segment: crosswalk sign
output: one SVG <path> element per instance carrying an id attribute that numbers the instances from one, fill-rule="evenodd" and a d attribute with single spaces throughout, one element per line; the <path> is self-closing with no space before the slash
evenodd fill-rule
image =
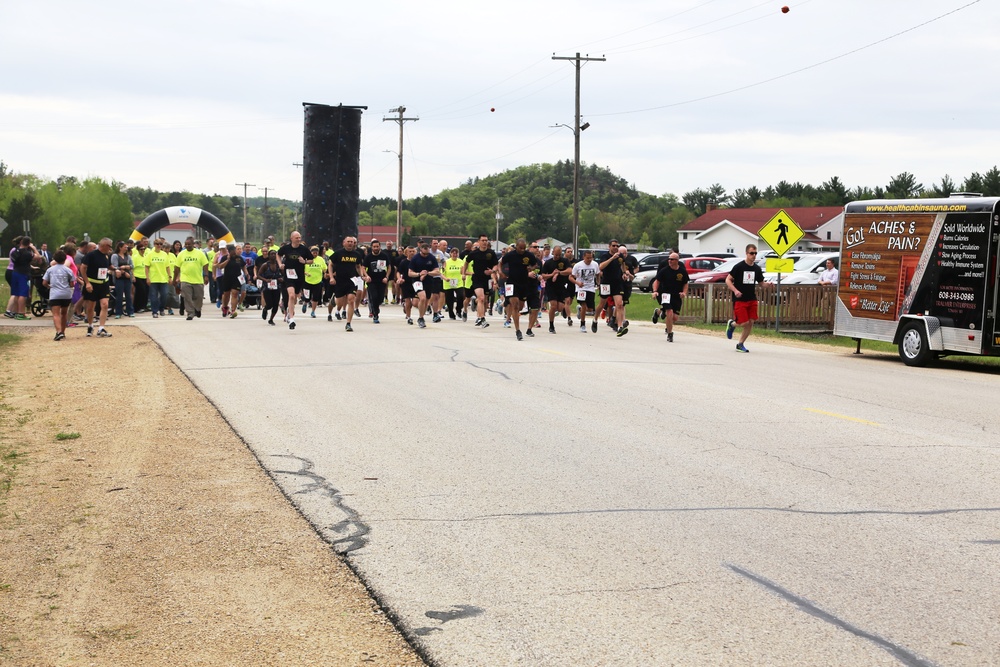
<path id="1" fill-rule="evenodd" d="M 782 208 L 758 231 L 758 235 L 780 258 L 804 236 L 803 231 Z"/>

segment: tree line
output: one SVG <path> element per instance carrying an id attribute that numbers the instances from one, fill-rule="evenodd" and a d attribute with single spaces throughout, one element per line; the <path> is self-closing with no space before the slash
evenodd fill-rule
<path id="1" fill-rule="evenodd" d="M 755 186 L 728 191 L 718 183 L 682 194 L 648 195 L 606 168 L 586 163 L 580 173 L 580 247 L 616 238 L 640 248 L 677 247 L 677 230 L 713 205 L 720 208 L 839 206 L 856 200 L 947 196 L 955 192 L 977 192 L 987 196 L 1000 196 L 1000 170 L 995 166 L 982 174 L 975 172 L 962 180 L 960 186 L 948 174 L 927 188 L 907 171 L 892 177 L 885 186 L 848 186 L 836 175 L 818 186 L 784 181 L 761 188 Z M 30 220 L 33 237 L 54 247 L 68 235 L 127 239 L 135 222 L 162 208 L 185 205 L 197 207 L 216 215 L 240 238 L 244 238 L 244 210 L 242 197 L 199 194 L 186 191 L 161 192 L 92 177 L 82 180 L 66 175 L 49 182 L 33 175 L 14 173 L 0 160 L 0 216 L 11 224 L 0 236 L 0 247 L 9 248 L 12 238 L 22 233 L 22 220 Z M 493 237 L 499 225 L 500 240 L 549 237 L 567 242 L 572 240 L 573 162 L 567 159 L 553 164 L 531 164 L 483 177 L 476 177 L 439 193 L 404 200 L 402 225 L 409 230 L 403 242 L 420 237 L 439 236 L 474 237 L 483 232 Z M 256 195 L 246 200 L 246 238 L 254 242 L 270 234 L 283 238 L 301 223 L 301 205 L 298 201 Z M 359 201 L 358 226 L 362 239 L 368 226 L 396 226 L 396 199 L 388 197 Z"/>

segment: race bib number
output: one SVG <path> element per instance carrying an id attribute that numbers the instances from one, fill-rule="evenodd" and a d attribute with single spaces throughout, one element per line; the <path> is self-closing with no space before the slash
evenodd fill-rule
<path id="1" fill-rule="evenodd" d="M 505 284 L 504 289 L 505 292 L 505 296 L 510 297 L 514 295 L 514 286 L 511 284 Z"/>
<path id="2" fill-rule="evenodd" d="M 577 299 L 580 303 L 581 302 L 585 301 L 587 297 L 587 292 L 584 290 L 582 290 L 577 292 Z"/>
<path id="3" fill-rule="evenodd" d="M 297 275 L 294 269 L 286 269 L 286 277 L 290 279 L 297 279 Z"/>
<path id="4" fill-rule="evenodd" d="M 240 274 L 238 277 L 238 282 L 241 286 L 246 284 L 246 280 L 244 275 Z"/>
<path id="5" fill-rule="evenodd" d="M 745 271 L 743 275 L 743 283 L 746 285 L 751 285 L 755 283 L 756 276 L 754 271 Z"/>
<path id="6" fill-rule="evenodd" d="M 109 270 L 106 268 L 99 268 L 97 272 L 98 273 L 97 278 L 99 280 L 108 280 Z"/>
<path id="7" fill-rule="evenodd" d="M 459 280 L 457 279 L 450 279 L 449 282 L 452 287 L 455 288 L 459 286 Z"/>
<path id="8" fill-rule="evenodd" d="M 363 289 L 364 283 L 362 277 L 355 277 L 351 279 L 357 291 Z"/>
<path id="9" fill-rule="evenodd" d="M 386 272 L 387 265 L 385 260 L 376 260 L 376 272 Z"/>
<path id="10" fill-rule="evenodd" d="M 665 293 L 661 295 L 661 303 L 664 305 L 669 305 L 671 302 L 671 296 L 669 293 Z"/>
<path id="11" fill-rule="evenodd" d="M 263 286 L 263 281 L 259 279 L 257 280 L 256 281 L 256 285 L 258 289 L 262 288 Z"/>
<path id="12" fill-rule="evenodd" d="M 600 295 L 602 296 L 606 296 L 610 295 L 610 284 L 601 284 L 600 287 Z"/>
<path id="13" fill-rule="evenodd" d="M 424 290 L 423 282 L 421 281 L 415 281 L 413 284 L 413 289 L 415 293 L 416 293 L 420 292 Z"/>
<path id="14" fill-rule="evenodd" d="M 303 289 L 303 294 L 305 299 L 310 299 L 310 290 L 308 289 Z"/>
<path id="15" fill-rule="evenodd" d="M 269 280 L 267 284 L 267 288 L 271 290 L 277 290 L 278 288 L 278 281 L 275 279 L 271 280 Z"/>

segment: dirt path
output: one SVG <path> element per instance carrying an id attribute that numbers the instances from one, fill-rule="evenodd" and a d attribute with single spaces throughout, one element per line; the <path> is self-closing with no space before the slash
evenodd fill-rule
<path id="1" fill-rule="evenodd" d="M 229 426 L 150 339 L 136 328 L 119 326 L 110 340 L 84 338 L 81 332 L 60 343 L 52 342 L 52 329 L 19 330 L 26 339 L 0 351 L 0 664 L 33 665 L 423 665 L 376 605 L 354 575 L 288 503 Z"/>

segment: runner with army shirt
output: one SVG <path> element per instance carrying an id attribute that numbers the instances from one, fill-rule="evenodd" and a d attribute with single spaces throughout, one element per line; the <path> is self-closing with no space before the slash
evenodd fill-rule
<path id="1" fill-rule="evenodd" d="M 545 293 L 548 304 L 549 326 L 549 333 L 555 334 L 554 318 L 557 311 L 563 312 L 564 317 L 568 317 L 565 307 L 564 298 L 569 275 L 573 269 L 573 265 L 563 257 L 561 246 L 555 246 L 552 250 L 552 257 L 543 264 L 541 276 L 545 281 Z M 568 321 L 572 326 L 572 318 Z"/>
<path id="2" fill-rule="evenodd" d="M 498 260 L 497 254 L 490 246 L 489 239 L 486 234 L 480 234 L 477 247 L 469 252 L 465 258 L 462 274 L 467 276 L 471 275 L 472 279 L 471 288 L 476 297 L 477 317 L 475 326 L 485 328 L 489 326 L 485 316 L 488 305 L 487 295 L 491 290 L 490 281 L 495 277 Z"/>
<path id="3" fill-rule="evenodd" d="M 348 236 L 343 239 L 342 249 L 335 252 L 330 259 L 330 280 L 334 287 L 334 298 L 328 306 L 328 321 L 332 321 L 331 313 L 336 309 L 336 316 L 338 320 L 342 319 L 341 310 L 347 309 L 343 316 L 346 320 L 345 331 L 353 331 L 351 324 L 356 306 L 356 293 L 360 285 L 364 285 L 364 255 L 356 248 L 357 242 L 356 238 Z"/>

